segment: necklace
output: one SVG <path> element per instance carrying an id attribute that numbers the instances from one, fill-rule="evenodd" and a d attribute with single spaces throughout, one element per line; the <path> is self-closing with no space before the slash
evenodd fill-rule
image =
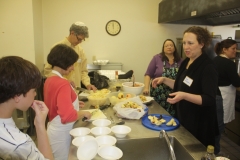
<path id="1" fill-rule="evenodd" d="M 224 58 L 230 59 L 224 54 L 220 54 L 221 57 L 226 57 Z"/>

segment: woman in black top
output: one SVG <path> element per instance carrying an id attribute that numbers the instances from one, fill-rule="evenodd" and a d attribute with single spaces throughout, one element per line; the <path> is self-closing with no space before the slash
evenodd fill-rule
<path id="1" fill-rule="evenodd" d="M 217 55 L 219 55 L 214 58 L 214 63 L 216 64 L 218 71 L 218 85 L 221 93 L 218 94 L 217 99 L 217 112 L 219 129 L 220 135 L 216 137 L 215 155 L 216 153 L 217 155 L 220 151 L 220 143 L 221 134 L 224 130 L 225 124 L 235 119 L 235 105 L 236 87 L 240 87 L 240 79 L 237 73 L 237 71 L 235 63 L 231 60 L 229 59 L 237 57 L 236 56 L 236 52 L 237 44 L 235 40 L 229 39 L 227 39 L 220 42 L 215 45 L 215 51 Z"/>
<path id="2" fill-rule="evenodd" d="M 163 83 L 174 89 L 174 93 L 168 94 L 174 98 L 168 98 L 167 101 L 172 104 L 176 107 L 176 118 L 178 118 L 181 124 L 203 144 L 206 146 L 215 144 L 215 136 L 219 134 L 218 131 L 216 111 L 216 104 L 217 80 L 217 71 L 213 62 L 207 55 L 203 52 L 205 47 L 210 43 L 211 37 L 209 33 L 206 29 L 199 27 L 194 26 L 189 28 L 184 32 L 183 41 L 183 48 L 187 58 L 183 61 L 180 67 L 175 81 L 169 78 L 161 77 L 154 79 L 152 83 L 153 86 Z"/>

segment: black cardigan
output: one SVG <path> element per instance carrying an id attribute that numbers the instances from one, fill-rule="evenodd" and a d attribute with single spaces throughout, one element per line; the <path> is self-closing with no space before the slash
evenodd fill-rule
<path id="1" fill-rule="evenodd" d="M 214 139 L 215 136 L 218 135 L 218 129 L 216 111 L 216 106 L 217 80 L 217 71 L 215 66 L 212 60 L 203 52 L 197 59 L 193 61 L 193 62 L 186 71 L 186 67 L 190 58 L 186 58 L 182 63 L 180 67 L 175 81 L 174 88 L 174 92 L 181 91 L 193 94 L 200 95 L 202 98 L 202 105 L 199 105 L 183 100 L 175 104 L 176 110 L 176 115 L 182 125 L 191 133 L 202 143 L 206 146 L 215 144 Z M 185 70 L 186 76 L 190 77 L 193 81 L 190 87 L 181 81 L 180 83 L 179 79 Z"/>

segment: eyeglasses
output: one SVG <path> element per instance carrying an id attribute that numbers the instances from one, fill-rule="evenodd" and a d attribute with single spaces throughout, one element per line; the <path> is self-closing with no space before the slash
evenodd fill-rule
<path id="1" fill-rule="evenodd" d="M 77 34 L 75 34 L 76 37 L 79 42 L 84 41 L 86 40 L 84 39 L 82 39 L 77 36 Z"/>
<path id="2" fill-rule="evenodd" d="M 165 48 L 170 47 L 174 47 L 174 45 L 170 45 L 172 44 L 168 45 L 164 45 Z"/>

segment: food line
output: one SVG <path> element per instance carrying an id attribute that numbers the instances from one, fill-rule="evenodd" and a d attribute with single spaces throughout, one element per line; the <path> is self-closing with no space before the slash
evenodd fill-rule
<path id="1" fill-rule="evenodd" d="M 193 136 L 183 127 L 180 125 L 181 126 L 172 131 L 168 131 L 168 135 L 170 136 L 174 136 L 186 149 L 196 160 L 201 159 L 201 157 L 205 151 L 206 149 L 204 145 L 203 145 Z M 117 138 L 117 140 L 125 139 L 124 140 L 147 138 L 152 137 L 159 137 L 159 131 L 152 130 L 142 125 L 142 120 L 127 120 L 126 118 L 124 126 L 125 125 L 126 125 L 130 127 L 132 131 L 124 138 Z M 148 104 L 149 111 L 148 109 L 148 114 L 160 114 L 169 115 L 158 103 L 154 101 L 149 105 Z M 109 120 L 111 116 L 115 121 L 119 121 L 112 108 L 113 107 L 109 107 L 105 109 L 104 108 L 103 112 L 106 116 Z M 74 124 L 73 128 L 82 127 L 86 127 L 90 128 L 90 129 L 94 127 L 91 122 L 83 122 L 79 120 Z M 69 154 L 69 159 L 73 160 L 77 159 L 77 147 L 71 144 Z M 86 106 L 82 109 L 94 109 L 93 107 L 88 104 L 88 102 L 86 102 Z M 96 155 L 96 157 L 92 160 L 98 160 L 102 159 L 100 156 Z M 110 132 L 109 136 L 110 135 L 114 136 L 114 134 Z M 114 126 L 116 124 L 111 124 L 110 127 Z"/>

